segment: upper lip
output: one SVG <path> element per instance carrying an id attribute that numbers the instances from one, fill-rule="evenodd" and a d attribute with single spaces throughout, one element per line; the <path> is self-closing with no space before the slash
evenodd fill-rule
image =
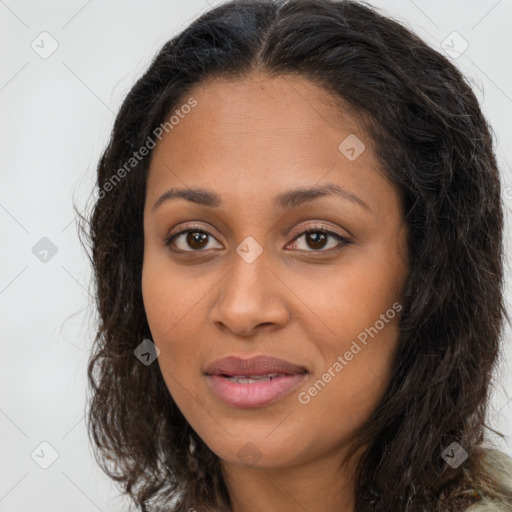
<path id="1" fill-rule="evenodd" d="M 306 368 L 296 365 L 285 360 L 269 356 L 258 356 L 248 359 L 244 359 L 234 356 L 230 356 L 215 361 L 207 366 L 205 373 L 209 375 L 244 376 L 253 376 L 265 375 L 273 373 L 289 374 L 306 373 Z"/>

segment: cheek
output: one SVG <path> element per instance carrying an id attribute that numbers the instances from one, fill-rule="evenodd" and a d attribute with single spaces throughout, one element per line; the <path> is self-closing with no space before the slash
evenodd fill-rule
<path id="1" fill-rule="evenodd" d="M 314 370 L 314 378 L 301 388 L 302 395 L 298 397 L 299 406 L 312 422 L 312 428 L 321 429 L 326 412 L 347 432 L 359 425 L 369 417 L 383 394 L 389 380 L 392 361 L 399 335 L 398 325 L 402 306 L 398 300 L 404 277 L 396 261 L 362 259 L 323 283 L 317 283 L 307 289 L 308 305 L 315 311 L 325 327 L 323 336 L 315 335 L 315 343 L 321 357 L 317 359 Z"/>
<path id="2" fill-rule="evenodd" d="M 396 348 L 399 334 L 397 326 L 391 321 L 380 330 L 374 326 L 362 330 L 356 325 L 352 326 L 352 331 L 363 335 L 333 337 L 322 345 L 322 362 L 315 370 L 315 376 L 298 393 L 297 404 L 301 417 L 307 418 L 307 429 L 315 439 L 321 431 L 326 446 L 350 435 L 370 417 L 383 395 L 389 382 L 392 359 Z"/>
<path id="3" fill-rule="evenodd" d="M 149 255 L 144 261 L 142 273 L 142 291 L 144 306 L 149 325 L 156 342 L 164 344 L 170 339 L 176 338 L 176 331 L 185 329 L 184 334 L 186 338 L 187 329 L 192 329 L 200 318 L 198 311 L 202 305 L 200 299 L 208 293 L 208 287 L 204 279 L 185 279 L 180 273 L 170 266 L 169 261 Z"/>
<path id="4" fill-rule="evenodd" d="M 300 290 L 300 296 L 306 307 L 312 323 L 321 323 L 324 337 L 320 344 L 328 351 L 343 349 L 343 344 L 355 338 L 377 322 L 379 331 L 383 327 L 381 314 L 385 316 L 385 327 L 397 322 L 398 312 L 391 306 L 399 300 L 403 281 L 401 272 L 397 271 L 397 266 L 360 257 L 358 262 L 354 262 L 337 272 L 321 277 L 317 277 L 313 283 L 311 279 L 301 279 L 296 288 Z M 301 321 L 306 324 L 306 316 Z"/>
<path id="5" fill-rule="evenodd" d="M 191 396 L 197 396 L 196 389 L 198 378 L 202 378 L 199 345 L 201 327 L 208 315 L 206 295 L 212 287 L 202 279 L 185 279 L 182 274 L 170 268 L 168 261 L 160 261 L 150 256 L 144 260 L 142 276 L 142 291 L 145 310 L 153 341 L 161 351 L 157 360 L 168 389 L 180 408 L 187 411 Z"/>
<path id="6" fill-rule="evenodd" d="M 144 261 L 142 276 L 142 291 L 145 310 L 153 341 L 161 351 L 157 361 L 170 391 L 175 389 L 174 378 L 181 382 L 186 374 L 180 375 L 181 369 L 187 368 L 187 358 L 192 357 L 189 339 L 193 338 L 193 332 L 198 319 L 198 315 L 194 308 L 195 303 L 187 292 L 187 288 L 182 285 L 177 274 L 166 271 L 161 265 L 157 265 L 149 259 Z"/>

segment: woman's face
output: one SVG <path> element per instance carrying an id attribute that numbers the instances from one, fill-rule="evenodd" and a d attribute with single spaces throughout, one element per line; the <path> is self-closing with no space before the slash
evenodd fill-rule
<path id="1" fill-rule="evenodd" d="M 177 108 L 179 114 L 153 152 L 148 179 L 144 216 L 143 298 L 151 333 L 160 353 L 157 360 L 170 394 L 194 430 L 224 462 L 264 468 L 292 466 L 343 452 L 357 428 L 370 416 L 382 396 L 390 377 L 390 364 L 397 341 L 402 292 L 407 276 L 406 230 L 398 192 L 381 174 L 369 140 L 349 112 L 342 112 L 330 102 L 324 90 L 303 78 L 254 75 L 241 81 L 210 80 L 190 91 L 192 108 Z M 259 356 L 278 358 L 290 364 L 281 366 L 274 361 L 257 361 L 254 367 L 244 367 L 244 361 Z M 240 358 L 239 366 L 213 362 L 228 357 Z M 163 196 L 170 190 L 180 191 L 181 197 Z M 233 376 L 259 378 L 237 380 Z M 312 227 L 310 235 L 300 232 Z M 306 192 L 321 187 L 322 192 Z"/>

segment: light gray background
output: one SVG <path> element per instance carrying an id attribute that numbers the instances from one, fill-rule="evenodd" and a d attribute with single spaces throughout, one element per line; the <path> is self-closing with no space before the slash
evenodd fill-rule
<path id="1" fill-rule="evenodd" d="M 128 503 L 95 465 L 85 430 L 85 374 L 95 315 L 90 308 L 90 268 L 78 242 L 72 207 L 73 197 L 83 207 L 93 186 L 95 165 L 106 143 L 116 113 L 124 96 L 166 40 L 210 6 L 205 0 L 100 1 L 96 0 L 44 1 L 0 0 L 0 133 L 1 155 L 0 222 L 2 231 L 0 289 L 1 368 L 0 427 L 0 512 L 83 512 L 128 510 Z M 504 187 L 512 187 L 510 149 L 512 145 L 512 43 L 512 0 L 433 0 L 386 0 L 372 3 L 410 26 L 436 48 L 456 30 L 456 45 L 466 40 L 470 46 L 455 62 L 471 79 L 483 109 L 495 131 Z M 491 424 L 509 437 L 498 445 L 512 456 L 512 411 L 511 334 L 509 325 L 506 330 L 506 351 L 497 377 L 500 383 L 493 396 Z M 58 42 L 58 49 L 45 60 L 30 47 L 45 30 Z M 44 264 L 31 251 L 42 237 L 49 237 L 58 252 Z M 41 461 L 50 461 L 51 449 L 38 446 L 45 440 L 58 452 L 58 458 L 47 470 L 39 467 L 30 456 L 35 449 Z M 507 253 L 510 257 L 510 213 L 512 188 L 506 188 L 507 224 Z M 507 262 L 507 304 L 511 296 L 511 271 Z"/>

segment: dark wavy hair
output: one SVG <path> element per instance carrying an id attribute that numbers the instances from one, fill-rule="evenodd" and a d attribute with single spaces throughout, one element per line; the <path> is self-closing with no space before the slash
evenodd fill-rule
<path id="1" fill-rule="evenodd" d="M 354 0 L 233 0 L 207 11 L 165 44 L 125 98 L 97 168 L 98 198 L 80 231 L 90 248 L 99 323 L 87 371 L 91 394 L 88 412 L 88 430 L 99 465 L 142 510 L 230 510 L 229 497 L 218 458 L 192 429 L 169 394 L 157 363 L 145 367 L 134 355 L 134 348 L 151 335 L 142 300 L 143 218 L 147 173 L 151 157 L 142 158 L 113 185 L 112 178 L 186 97 L 191 87 L 215 76 L 240 79 L 256 71 L 271 76 L 299 76 L 309 79 L 356 113 L 387 176 L 401 193 L 409 234 L 410 273 L 405 287 L 398 345 L 388 388 L 369 420 L 358 431 L 358 446 L 367 446 L 356 470 L 356 511 L 389 512 L 394 511 L 459 511 L 485 495 L 512 498 L 492 477 L 485 466 L 484 429 L 500 434 L 486 424 L 493 370 L 499 358 L 503 321 L 508 318 L 503 299 L 503 216 L 500 184 L 491 131 L 467 80 L 450 61 L 397 22 Z M 441 457 L 444 449 L 455 441 L 470 455 L 465 463 L 454 469 Z M 196 447 L 192 457 L 189 447 L 191 440 Z"/>

